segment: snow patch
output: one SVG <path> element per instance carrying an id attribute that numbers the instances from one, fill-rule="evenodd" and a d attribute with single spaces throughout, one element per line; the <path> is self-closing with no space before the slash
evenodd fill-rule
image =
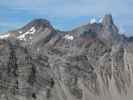
<path id="1" fill-rule="evenodd" d="M 64 36 L 64 38 L 69 40 L 73 40 L 75 38 L 71 35 L 68 35 L 68 34 Z"/>
<path id="2" fill-rule="evenodd" d="M 19 31 L 20 34 L 24 32 L 20 31 Z"/>
<path id="3" fill-rule="evenodd" d="M 99 23 L 102 23 L 103 19 L 103 17 L 99 19 Z"/>
<path id="4" fill-rule="evenodd" d="M 33 34 L 37 31 L 36 30 L 33 26 L 30 30 L 30 33 Z"/>
<path id="5" fill-rule="evenodd" d="M 18 37 L 17 38 L 21 40 L 25 40 L 26 35 L 31 35 L 35 33 L 36 31 L 36 30 L 33 26 L 31 29 Z M 31 39 L 31 38 L 30 37 L 30 39 Z"/>
<path id="6" fill-rule="evenodd" d="M 94 18 L 93 17 L 90 21 L 91 24 L 96 23 L 98 21 Z"/>
<path id="7" fill-rule="evenodd" d="M 11 35 L 7 34 L 2 34 L 1 36 L 0 34 L 0 39 L 4 39 L 9 37 Z"/>

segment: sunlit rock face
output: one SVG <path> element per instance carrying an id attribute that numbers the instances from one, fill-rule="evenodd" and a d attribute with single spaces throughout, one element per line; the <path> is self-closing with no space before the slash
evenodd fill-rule
<path id="1" fill-rule="evenodd" d="M 126 36 L 120 35 L 118 30 L 114 23 L 111 15 L 105 15 L 101 23 L 90 23 L 86 25 L 77 28 L 73 30 L 68 32 L 64 32 L 57 30 L 53 28 L 49 21 L 42 19 L 38 19 L 34 20 L 22 28 L 18 29 L 18 30 L 7 33 L 8 35 L 1 36 L 0 43 L 0 100 L 132 100 L 133 96 L 133 42 L 132 37 L 128 38 Z"/>

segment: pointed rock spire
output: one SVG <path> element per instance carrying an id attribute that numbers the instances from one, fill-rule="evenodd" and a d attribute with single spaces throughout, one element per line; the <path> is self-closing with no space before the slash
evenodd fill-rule
<path id="1" fill-rule="evenodd" d="M 115 25 L 111 14 L 107 14 L 102 18 L 101 22 L 102 26 L 102 30 L 101 31 L 98 35 L 100 39 L 102 39 L 106 40 L 110 43 L 111 43 L 115 41 L 119 40 L 120 35 L 119 37 L 119 31 L 116 25 Z"/>
<path id="2" fill-rule="evenodd" d="M 112 15 L 111 14 L 107 14 L 103 17 L 102 22 L 102 24 L 106 26 L 109 26 L 114 24 L 112 17 Z"/>
<path id="3" fill-rule="evenodd" d="M 116 25 L 115 25 L 111 14 L 106 14 L 103 18 L 101 24 L 102 22 L 102 26 L 103 25 L 105 30 L 112 33 L 116 33 L 115 34 L 119 32 L 119 31 Z"/>

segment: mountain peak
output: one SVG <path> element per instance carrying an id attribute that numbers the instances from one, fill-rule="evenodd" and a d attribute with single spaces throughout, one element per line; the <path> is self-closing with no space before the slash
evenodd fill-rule
<path id="1" fill-rule="evenodd" d="M 52 27 L 51 23 L 47 20 L 46 19 L 38 18 L 40 19 L 35 19 L 31 21 L 31 22 L 26 25 L 30 26 L 34 26 L 37 27 L 35 26 L 42 27 Z"/>
<path id="2" fill-rule="evenodd" d="M 21 40 L 25 40 L 25 41 L 29 40 L 33 40 L 33 37 L 37 37 L 40 33 L 41 36 L 41 34 L 45 35 L 43 34 L 47 35 L 45 34 L 50 34 L 54 29 L 51 24 L 48 20 L 39 18 L 40 19 L 35 19 L 30 22 L 21 28 L 15 31 L 16 32 L 9 33 L 13 35 L 10 36 L 14 36 Z"/>
<path id="3" fill-rule="evenodd" d="M 103 18 L 102 20 L 102 24 L 108 26 L 113 25 L 114 24 L 113 19 L 111 14 L 106 14 Z"/>

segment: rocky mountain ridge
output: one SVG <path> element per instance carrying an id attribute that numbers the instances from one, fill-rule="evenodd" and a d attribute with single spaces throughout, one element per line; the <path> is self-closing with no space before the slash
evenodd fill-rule
<path id="1" fill-rule="evenodd" d="M 118 29 L 114 23 L 111 15 L 105 15 L 101 23 L 90 23 L 86 25 L 77 28 L 73 30 L 68 32 L 64 32 L 57 30 L 53 28 L 49 21 L 42 19 L 37 19 L 32 21 L 25 26 L 19 29 L 0 36 L 0 96 L 0 100 L 132 100 L 133 96 L 133 60 L 133 42 L 131 37 L 129 38 L 123 35 L 120 35 Z"/>

